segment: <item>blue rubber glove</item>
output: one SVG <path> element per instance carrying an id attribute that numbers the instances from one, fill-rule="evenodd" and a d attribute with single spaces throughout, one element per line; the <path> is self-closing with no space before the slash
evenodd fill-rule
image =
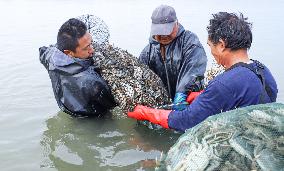
<path id="1" fill-rule="evenodd" d="M 174 104 L 172 109 L 174 110 L 178 110 L 180 111 L 185 109 L 188 104 L 186 101 L 187 95 L 183 93 L 177 92 L 175 95 L 173 104 Z"/>

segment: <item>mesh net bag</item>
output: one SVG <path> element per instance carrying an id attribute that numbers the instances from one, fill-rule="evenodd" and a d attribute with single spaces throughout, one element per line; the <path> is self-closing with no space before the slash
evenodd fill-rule
<path id="1" fill-rule="evenodd" d="M 109 43 L 109 39 L 110 35 L 108 27 L 104 21 L 98 17 L 93 15 L 87 14 L 79 16 L 76 18 L 82 21 L 86 24 L 88 31 L 92 36 L 93 40 L 93 44 L 95 49 L 100 49 L 106 47 Z"/>
<path id="2" fill-rule="evenodd" d="M 139 62 L 137 57 L 136 57 L 127 51 L 109 44 L 109 31 L 107 26 L 103 20 L 96 16 L 87 14 L 77 17 L 77 18 L 85 23 L 92 36 L 94 49 L 95 51 L 93 57 L 95 66 L 102 76 L 107 82 L 110 87 L 115 100 L 119 105 L 122 112 L 115 112 L 117 118 L 125 118 L 127 111 L 131 111 L 138 104 L 140 104 L 152 107 L 160 106 L 171 103 L 171 100 L 160 78 L 147 66 Z M 147 122 L 146 125 L 153 125 Z"/>
<path id="3" fill-rule="evenodd" d="M 257 105 L 241 108 L 212 116 L 196 126 L 186 131 L 172 147 L 160 162 L 160 166 L 155 169 L 158 170 L 204 170 L 208 171 L 213 170 L 278 170 L 284 170 L 284 104 L 272 103 L 271 104 Z"/>

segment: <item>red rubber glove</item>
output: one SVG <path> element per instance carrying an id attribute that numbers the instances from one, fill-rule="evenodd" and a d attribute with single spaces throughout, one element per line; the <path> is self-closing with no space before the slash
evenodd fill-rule
<path id="1" fill-rule="evenodd" d="M 202 90 L 198 92 L 191 92 L 188 96 L 186 100 L 189 104 L 191 104 L 195 98 L 201 94 L 204 90 Z"/>
<path id="2" fill-rule="evenodd" d="M 168 123 L 168 117 L 171 110 L 155 109 L 145 106 L 141 105 L 137 105 L 132 112 L 128 112 L 128 117 L 134 118 L 138 120 L 147 120 L 155 124 L 159 124 L 160 125 L 164 128 L 169 128 Z"/>

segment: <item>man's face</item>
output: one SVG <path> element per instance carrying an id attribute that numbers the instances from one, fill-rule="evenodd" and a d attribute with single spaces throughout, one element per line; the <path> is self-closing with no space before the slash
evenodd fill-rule
<path id="1" fill-rule="evenodd" d="M 155 40 L 156 40 L 161 44 L 166 45 L 172 42 L 176 37 L 178 30 L 178 23 L 176 23 L 176 24 L 173 29 L 173 30 L 170 35 L 156 35 L 154 36 Z"/>
<path id="2" fill-rule="evenodd" d="M 221 64 L 222 66 L 222 60 L 223 62 L 222 57 L 222 53 L 223 47 L 222 49 L 221 43 L 217 43 L 215 46 L 208 38 L 207 43 L 209 45 L 211 52 L 211 53 L 215 59 L 217 63 L 217 64 Z"/>
<path id="3" fill-rule="evenodd" d="M 75 52 L 71 52 L 71 56 L 78 58 L 85 59 L 92 57 L 94 50 L 92 44 L 92 38 L 90 34 L 91 33 L 86 32 L 86 34 L 78 40 L 78 47 L 77 45 L 76 50 Z"/>

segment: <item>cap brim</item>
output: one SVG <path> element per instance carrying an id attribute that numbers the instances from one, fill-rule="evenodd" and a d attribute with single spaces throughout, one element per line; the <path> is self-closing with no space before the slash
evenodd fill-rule
<path id="1" fill-rule="evenodd" d="M 174 22 L 162 24 L 156 24 L 152 23 L 151 28 L 151 36 L 156 35 L 170 35 L 173 30 L 175 24 L 176 24 L 175 20 Z"/>

